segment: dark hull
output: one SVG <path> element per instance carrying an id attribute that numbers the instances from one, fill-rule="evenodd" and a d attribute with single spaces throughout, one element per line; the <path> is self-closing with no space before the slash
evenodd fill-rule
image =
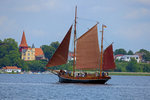
<path id="1" fill-rule="evenodd" d="M 110 78 L 111 77 L 106 78 L 108 77 L 101 79 L 83 79 L 85 80 L 81 79 L 71 79 L 59 76 L 58 76 L 59 78 L 59 82 L 62 83 L 85 83 L 98 84 L 105 84 Z"/>

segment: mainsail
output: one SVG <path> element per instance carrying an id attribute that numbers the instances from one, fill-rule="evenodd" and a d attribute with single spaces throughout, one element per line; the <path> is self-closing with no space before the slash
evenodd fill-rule
<path id="1" fill-rule="evenodd" d="M 79 38 L 77 39 L 76 54 L 76 69 L 95 69 L 99 68 L 100 64 L 100 52 L 99 48 L 98 39 L 97 24 L 90 29 L 84 34 Z"/>
<path id="2" fill-rule="evenodd" d="M 49 61 L 47 65 L 45 66 L 50 67 L 64 64 L 68 63 L 67 62 L 68 56 L 69 46 L 71 33 L 72 27 L 72 25 L 69 30 L 61 43 L 52 57 Z"/>
<path id="3" fill-rule="evenodd" d="M 112 44 L 108 46 L 105 50 L 103 54 L 103 65 L 102 69 L 105 70 L 115 69 L 115 64 L 113 54 L 113 49 Z"/>

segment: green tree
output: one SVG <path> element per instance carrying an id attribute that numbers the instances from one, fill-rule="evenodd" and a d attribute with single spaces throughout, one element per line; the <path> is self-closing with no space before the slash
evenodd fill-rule
<path id="1" fill-rule="evenodd" d="M 7 53 L 8 55 L 7 47 L 9 47 L 5 44 L 4 43 L 3 41 L 0 46 L 0 58 L 3 58 Z"/>
<path id="2" fill-rule="evenodd" d="M 42 72 L 45 71 L 45 65 L 47 64 L 43 64 L 42 61 L 38 60 L 33 60 L 35 61 L 27 61 L 26 64 L 27 64 L 30 71 L 35 72 L 40 72 L 38 71 Z"/>
<path id="3" fill-rule="evenodd" d="M 10 38 L 6 39 L 5 38 L 3 42 L 7 45 L 7 51 L 13 50 L 17 50 L 18 48 L 18 44 L 14 39 Z"/>
<path id="4" fill-rule="evenodd" d="M 126 55 L 127 54 L 126 50 L 122 49 L 121 47 L 120 49 L 116 49 L 114 53 L 115 55 L 120 54 Z"/>
<path id="5" fill-rule="evenodd" d="M 150 61 L 150 52 L 144 49 L 139 49 L 141 50 L 137 52 L 142 54 L 142 58 L 146 61 Z"/>
<path id="6" fill-rule="evenodd" d="M 126 72 L 127 70 L 126 71 L 126 67 L 128 63 L 129 62 L 116 60 L 115 63 L 116 65 L 116 69 L 113 71 L 118 72 Z"/>
<path id="7" fill-rule="evenodd" d="M 143 72 L 150 72 L 150 64 L 141 64 L 143 67 Z"/>
<path id="8" fill-rule="evenodd" d="M 55 48 L 56 50 L 60 44 L 57 40 L 56 42 L 53 42 L 49 45 Z"/>
<path id="9" fill-rule="evenodd" d="M 142 72 L 142 69 L 134 58 L 131 58 L 131 59 L 126 67 L 127 71 L 130 72 Z"/>
<path id="10" fill-rule="evenodd" d="M 23 69 L 21 70 L 24 71 L 29 71 L 29 68 L 26 62 L 28 62 L 21 59 L 19 59 L 18 62 L 17 66 Z"/>
<path id="11" fill-rule="evenodd" d="M 13 39 L 11 38 L 7 38 L 9 39 L 4 39 L 4 41 L 0 41 L 2 45 L 0 47 L 0 66 L 3 66 L 16 65 L 18 64 L 18 60 L 20 59 L 20 54 L 18 48 L 19 50 L 17 42 Z"/>
<path id="12" fill-rule="evenodd" d="M 56 49 L 53 47 L 46 45 L 42 45 L 42 49 L 46 58 L 50 59 L 54 53 Z"/>
<path id="13" fill-rule="evenodd" d="M 58 47 L 59 46 L 59 42 L 57 41 L 55 42 L 53 42 L 49 45 L 51 46 L 45 45 L 43 45 L 41 46 L 43 51 L 46 58 L 50 59 L 51 58 Z"/>
<path id="14" fill-rule="evenodd" d="M 131 50 L 129 50 L 127 54 L 130 55 L 134 55 L 133 51 Z"/>

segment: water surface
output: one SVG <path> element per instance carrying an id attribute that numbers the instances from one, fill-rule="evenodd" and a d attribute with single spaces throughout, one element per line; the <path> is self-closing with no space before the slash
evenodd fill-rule
<path id="1" fill-rule="evenodd" d="M 58 82 L 58 77 L 54 75 L 50 74 L 22 74 L 0 74 L 0 100 L 150 100 L 150 77 L 148 76 L 112 76 L 112 79 L 107 82 L 108 83 L 104 85 L 96 84 L 81 84 L 63 83 L 63 84 Z"/>

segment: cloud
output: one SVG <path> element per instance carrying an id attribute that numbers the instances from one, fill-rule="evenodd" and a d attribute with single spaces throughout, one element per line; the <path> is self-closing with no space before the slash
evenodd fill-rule
<path id="1" fill-rule="evenodd" d="M 135 0 L 138 2 L 146 5 L 150 5 L 150 0 Z"/>
<path id="2" fill-rule="evenodd" d="M 42 30 L 32 30 L 30 34 L 34 37 L 36 37 L 40 38 L 41 37 L 46 36 L 46 32 L 45 32 Z"/>
<path id="3" fill-rule="evenodd" d="M 93 6 L 92 9 L 92 11 L 97 13 L 98 12 L 112 12 L 116 10 L 115 8 L 111 7 L 98 6 Z"/>
<path id="4" fill-rule="evenodd" d="M 6 22 L 4 21 L 7 21 L 7 17 L 5 16 L 0 16 L 0 26 L 4 26 L 2 25 Z"/>
<path id="5" fill-rule="evenodd" d="M 128 13 L 127 12 L 127 16 L 126 14 L 124 18 L 129 19 L 136 19 L 146 17 L 150 17 L 150 10 L 145 8 L 138 8 L 140 9 L 135 9 L 131 11 Z"/>
<path id="6" fill-rule="evenodd" d="M 114 41 L 115 45 L 115 49 L 118 48 L 124 48 L 127 49 L 125 50 L 130 49 L 134 51 L 137 51 L 142 48 L 144 48 L 148 50 L 149 50 L 149 45 L 148 43 L 150 35 L 149 32 L 150 34 L 149 25 L 150 27 L 150 23 L 146 22 L 146 23 L 141 22 L 143 23 L 134 23 L 130 24 L 132 23 L 129 24 L 129 22 L 126 26 L 125 24 L 124 27 L 120 27 L 113 31 L 115 32 L 114 37 L 115 37 Z"/>
<path id="7" fill-rule="evenodd" d="M 24 5 L 23 7 L 19 7 L 15 9 L 18 11 L 22 11 L 29 12 L 38 12 L 46 10 L 51 10 L 55 8 L 56 6 L 56 0 L 52 0 L 45 2 L 41 1 L 35 4 L 36 3 L 31 3 L 28 5 Z"/>
<path id="8" fill-rule="evenodd" d="M 150 27 L 150 23 L 141 23 L 135 24 L 137 23 L 133 24 L 135 23 L 132 24 L 127 26 L 122 27 L 124 28 L 119 29 L 118 34 L 118 36 L 119 34 L 121 38 L 122 37 L 127 41 L 137 41 L 139 38 L 139 40 L 143 39 L 147 40 L 145 39 L 149 39 L 150 35 L 149 32 L 150 34 L 149 25 Z"/>
<path id="9" fill-rule="evenodd" d="M 18 28 L 19 26 L 16 22 L 16 21 L 6 16 L 0 16 L 0 39 L 2 39 L 2 40 L 6 38 L 18 38 Z"/>

